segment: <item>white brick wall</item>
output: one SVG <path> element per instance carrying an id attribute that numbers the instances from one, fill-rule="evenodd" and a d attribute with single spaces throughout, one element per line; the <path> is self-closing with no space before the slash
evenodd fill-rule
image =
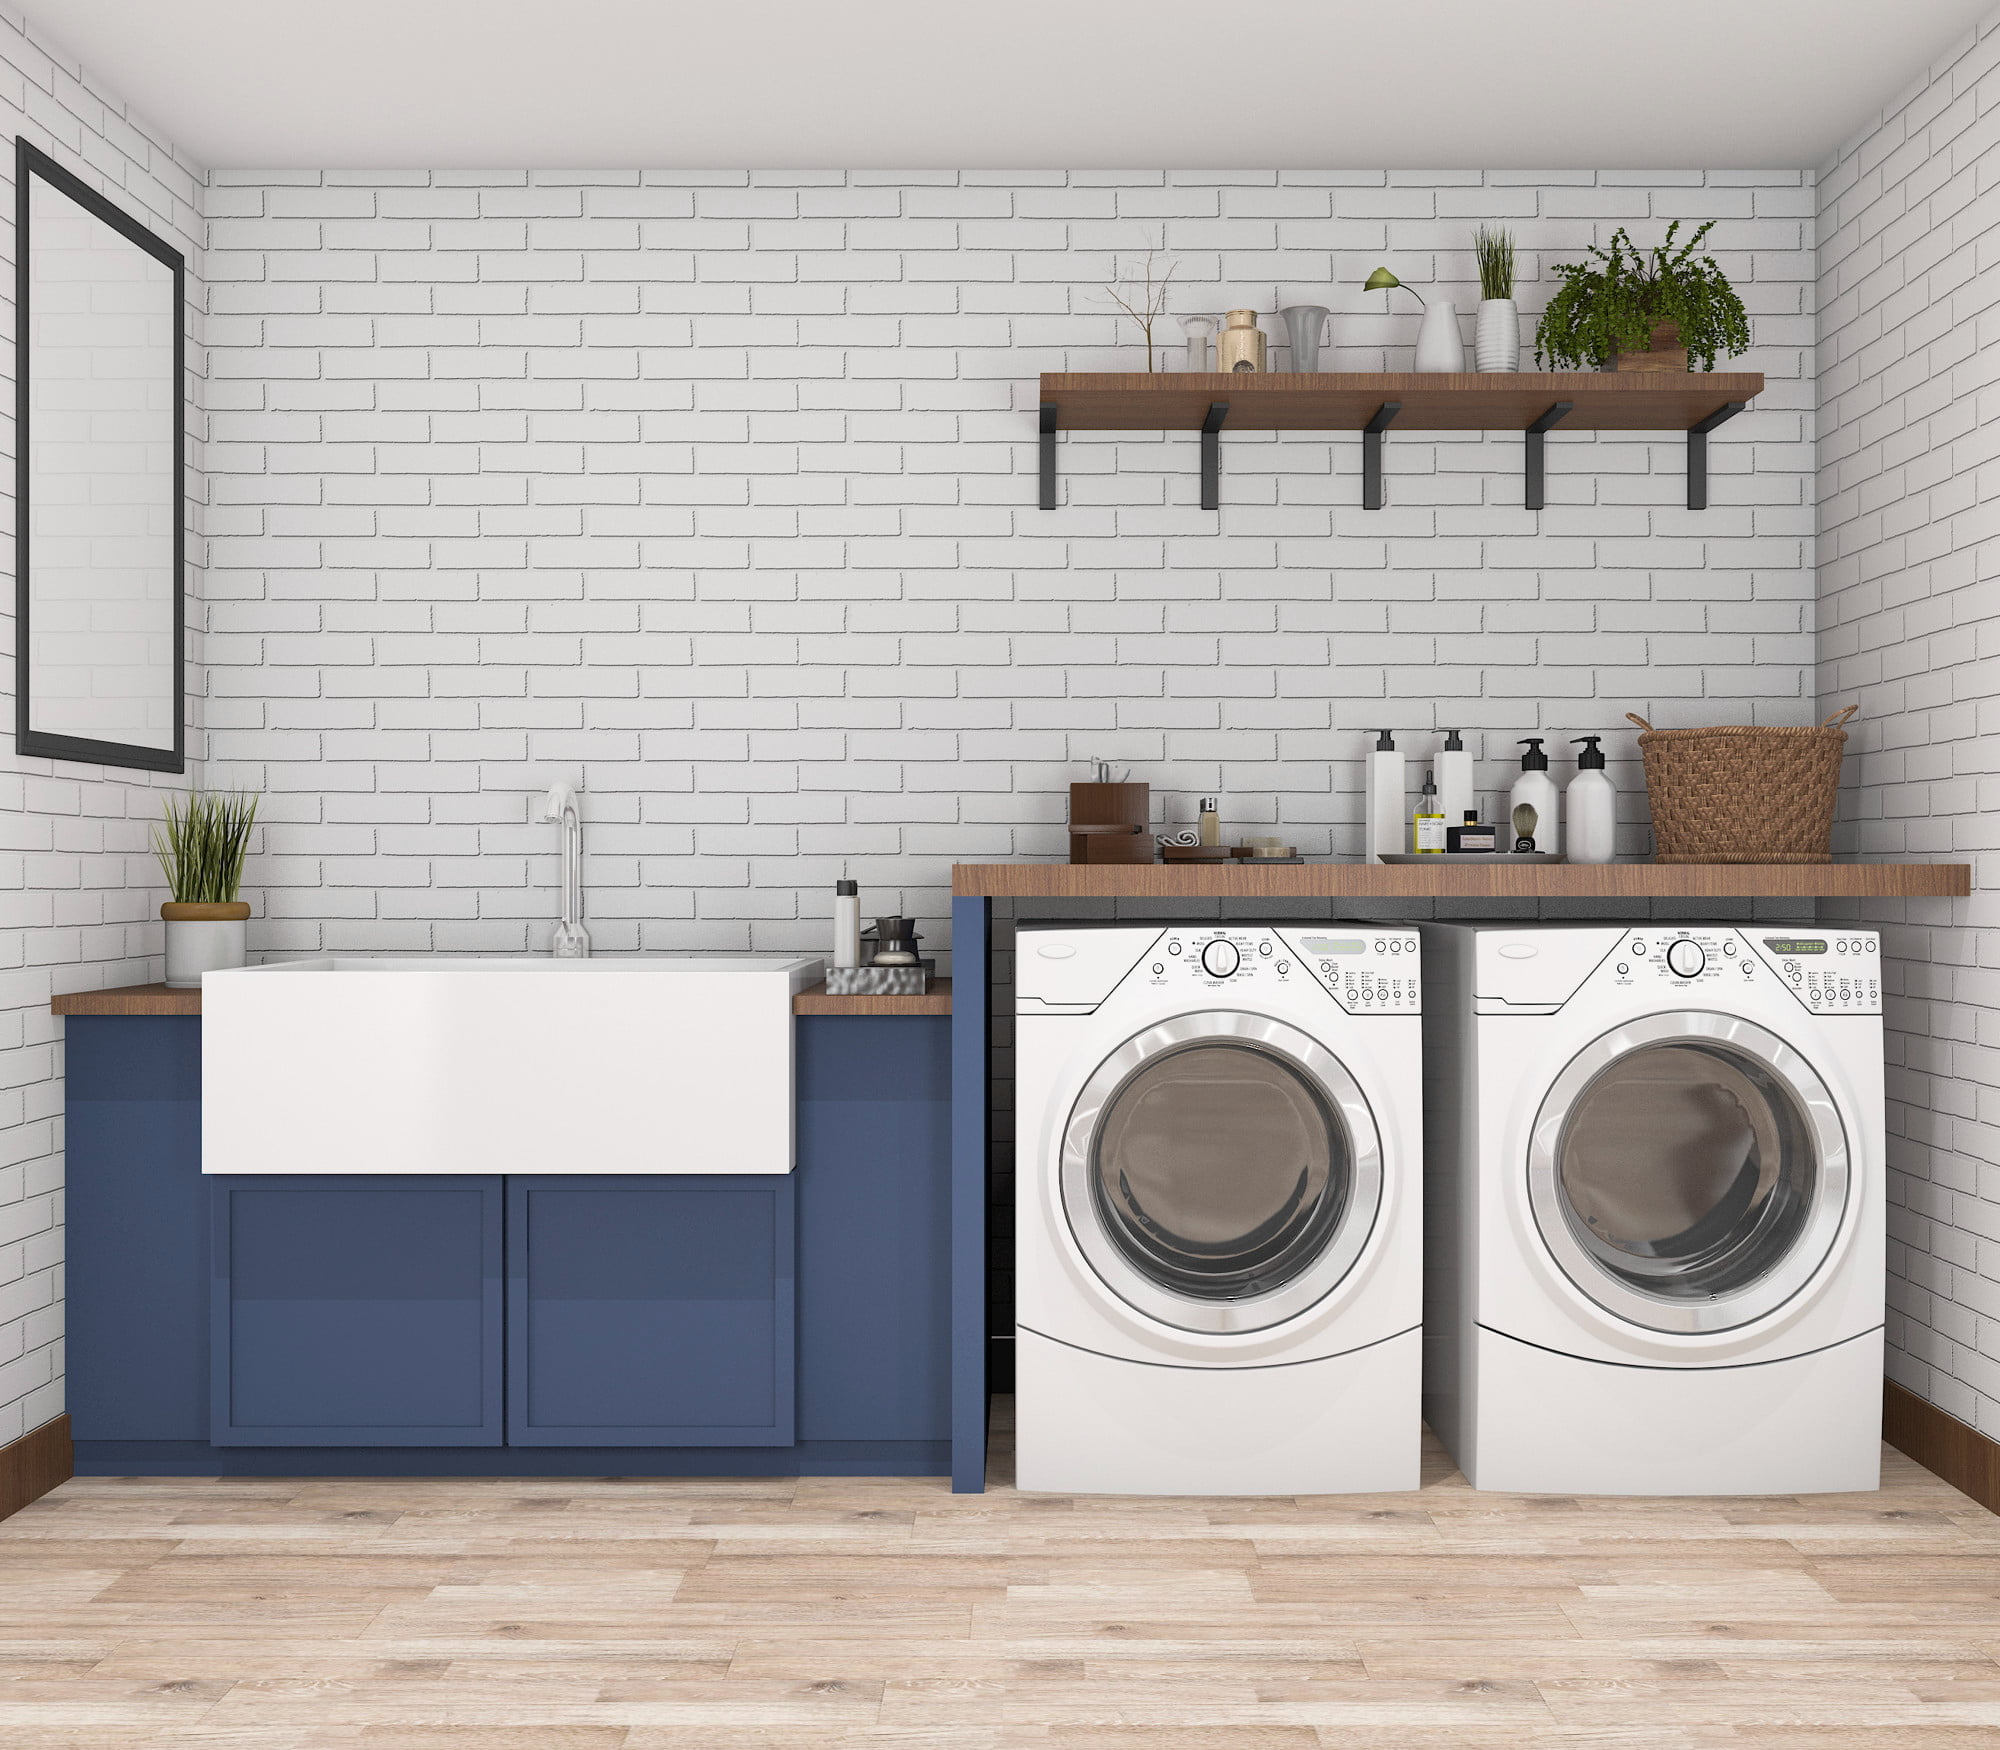
<path id="1" fill-rule="evenodd" d="M 545 943 L 555 904 L 555 833 L 530 821 L 529 795 L 562 774 L 586 788 L 590 928 L 600 949 L 822 947 L 834 878 L 852 872 L 872 909 L 915 912 L 942 947 L 950 862 L 1060 852 L 1065 784 L 1099 755 L 1150 779 L 1172 824 L 1217 790 L 1234 827 L 1284 827 L 1308 853 L 1357 850 L 1363 727 L 1472 730 L 1497 788 L 1516 736 L 1618 728 L 1628 707 L 1661 721 L 1804 722 L 1812 712 L 1812 178 L 1792 173 L 1584 173 L 215 175 L 210 186 L 211 469 L 208 712 L 219 776 L 268 789 L 256 948 L 516 950 Z M 1336 306 L 1338 369 L 1404 362 L 1417 315 L 1358 288 L 1377 262 L 1470 310 L 1473 225 L 1497 218 L 1520 232 L 1530 311 L 1547 297 L 1546 267 L 1613 229 L 1716 216 L 1712 245 L 1754 312 L 1767 394 L 1714 442 L 1714 511 L 1685 511 L 1678 439 L 1551 437 L 1549 510 L 1522 511 L 1520 438 L 1391 436 L 1387 511 L 1360 511 L 1358 438 L 1227 434 L 1221 517 L 1198 510 L 1193 436 L 1083 434 L 1063 440 L 1064 510 L 1034 510 L 1035 373 L 1143 363 L 1100 291 L 1113 257 L 1165 232 L 1181 310 L 1311 299 Z M 1612 743 L 1636 805 L 1629 740 Z"/>
<path id="2" fill-rule="evenodd" d="M 1842 848 L 1872 857 L 1971 860 L 1977 889 L 1971 901 L 1870 905 L 1856 914 L 1885 926 L 1894 999 L 1889 1013 L 1892 1189 L 1890 1366 L 1892 1377 L 1991 1436 L 2000 1437 L 2000 897 L 2000 480 L 1995 474 L 1994 382 L 2000 381 L 2000 190 L 2000 16 L 1931 69 L 1842 151 L 1821 178 L 1819 693 L 1826 706 L 1859 700 L 1843 802 Z"/>
<path id="3" fill-rule="evenodd" d="M 62 1024 L 48 1013 L 52 993 L 158 979 L 162 974 L 158 903 L 166 896 L 146 840 L 162 791 L 183 788 L 187 780 L 88 765 L 19 758 L 9 730 L 0 760 L 0 1074 L 0 1445 L 62 1411 Z M 0 136 L 22 135 L 188 256 L 190 405 L 199 399 L 203 174 L 10 11 L 0 10 Z M 0 284 L 6 287 L 0 354 L 7 384 L 0 398 L 0 483 L 9 514 L 3 547 L 8 573 L 0 598 L 7 633 L 0 683 L 8 725 L 13 716 L 14 266 L 13 155 L 10 142 L 0 160 Z M 191 415 L 191 583 L 199 577 L 200 491 L 199 415 Z M 191 602 L 190 666 L 199 660 L 199 603 Z"/>

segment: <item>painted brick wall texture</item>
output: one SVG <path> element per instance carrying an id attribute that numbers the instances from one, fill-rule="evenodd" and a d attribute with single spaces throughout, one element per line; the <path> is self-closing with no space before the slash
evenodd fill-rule
<path id="1" fill-rule="evenodd" d="M 13 748 L 14 245 L 13 135 L 22 135 L 189 257 L 191 407 L 200 401 L 202 174 L 11 12 L 0 11 L 0 179 L 0 284 L 5 290 L 0 336 L 0 491 L 7 503 L 7 526 L 0 538 L 9 576 L 0 598 L 6 638 L 0 681 L 8 730 L 0 760 L 0 1445 L 60 1413 L 62 1402 L 62 1024 L 48 1013 L 52 993 L 161 978 L 163 943 L 156 908 L 166 895 L 148 848 L 148 823 L 158 816 L 161 791 L 184 787 L 185 779 L 18 757 Z M 190 422 L 190 580 L 199 578 L 200 478 L 199 417 Z M 190 662 L 199 658 L 198 620 L 190 640 Z"/>
<path id="2" fill-rule="evenodd" d="M 1819 692 L 1826 707 L 1857 700 L 1840 845 L 1865 856 L 1972 861 L 1973 901 L 1871 905 L 1858 914 L 1885 927 L 1893 1001 L 1889 1011 L 1892 1296 L 1889 1370 L 1894 1378 L 1989 1435 L 2000 1438 L 2000 896 L 2000 483 L 1994 401 L 2000 358 L 2000 19 L 1991 20 L 1901 97 L 1821 175 Z"/>
<path id="3" fill-rule="evenodd" d="M 1493 174 L 215 174 L 209 189 L 210 466 L 207 714 L 218 775 L 268 791 L 254 949 L 518 950 L 545 945 L 555 908 L 556 840 L 529 802 L 555 776 L 583 781 L 591 932 L 601 950 L 822 948 L 835 878 L 854 874 L 871 910 L 913 912 L 943 948 L 950 862 L 1060 852 L 1066 786 L 1097 755 L 1152 781 L 1164 824 L 1189 824 L 1198 794 L 1221 792 L 1232 827 L 1284 831 L 1308 853 L 1357 852 L 1363 728 L 1472 731 L 1489 789 L 1505 785 L 1515 738 L 1617 728 L 1629 707 L 1660 721 L 1807 722 L 1813 703 L 1813 180 L 1799 173 Z M 1358 289 L 1378 262 L 1470 311 L 1472 227 L 1496 219 L 1520 233 L 1530 312 L 1586 242 L 1710 216 L 1713 248 L 1753 309 L 1767 394 L 1713 442 L 1715 510 L 1685 511 L 1679 439 L 1554 434 L 1547 511 L 1523 511 L 1519 437 L 1390 437 L 1388 510 L 1359 509 L 1359 438 L 1226 434 L 1222 512 L 1199 511 L 1192 435 L 1080 434 L 1062 442 L 1064 509 L 1033 509 L 1036 373 L 1144 365 L 1101 291 L 1115 258 L 1164 240 L 1180 311 L 1310 300 L 1335 307 L 1333 369 L 1405 364 L 1417 309 Z M 1646 842 L 1630 739 L 1613 737 L 1636 853 Z"/>

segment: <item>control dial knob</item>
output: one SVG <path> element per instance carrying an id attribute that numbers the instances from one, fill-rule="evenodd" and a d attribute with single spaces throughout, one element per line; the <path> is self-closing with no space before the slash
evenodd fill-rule
<path id="1" fill-rule="evenodd" d="M 1699 974 L 1705 966 L 1705 954 L 1699 944 L 1691 940 L 1680 939 L 1668 944 L 1665 957 L 1668 968 L 1676 975 L 1683 978 L 1691 978 Z"/>
<path id="2" fill-rule="evenodd" d="M 1201 965 L 1209 975 L 1216 978 L 1227 978 L 1236 972 L 1240 963 L 1240 952 L 1235 945 L 1225 940 L 1218 939 L 1206 943 L 1201 952 Z"/>

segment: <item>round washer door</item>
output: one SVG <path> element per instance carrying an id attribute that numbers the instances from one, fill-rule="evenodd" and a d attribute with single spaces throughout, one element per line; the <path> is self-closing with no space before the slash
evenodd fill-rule
<path id="1" fill-rule="evenodd" d="M 1568 1279 L 1608 1313 L 1650 1331 L 1713 1333 L 1755 1322 L 1782 1307 L 1812 1281 L 1833 1248 L 1845 1207 L 1851 1170 L 1844 1129 L 1827 1086 L 1804 1058 L 1766 1029 L 1739 1017 L 1687 1010 L 1648 1017 L 1603 1034 L 1575 1056 L 1553 1083 L 1534 1124 L 1528 1166 L 1531 1207 L 1543 1241 Z"/>
<path id="2" fill-rule="evenodd" d="M 1328 1048 L 1286 1023 L 1242 1012 L 1216 1011 L 1175 1018 L 1124 1041 L 1096 1070 L 1074 1104 L 1063 1139 L 1059 1189 L 1069 1228 L 1093 1271 L 1124 1302 L 1165 1325 L 1201 1333 L 1249 1333 L 1292 1319 L 1326 1297 L 1353 1268 L 1380 1214 L 1383 1152 L 1373 1114 L 1350 1072 Z"/>

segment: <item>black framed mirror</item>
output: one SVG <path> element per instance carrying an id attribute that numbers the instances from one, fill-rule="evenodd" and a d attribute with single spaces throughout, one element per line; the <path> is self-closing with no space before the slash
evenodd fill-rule
<path id="1" fill-rule="evenodd" d="M 23 139 L 17 139 L 16 676 L 17 750 L 28 755 L 178 773 L 185 769 L 184 261 L 182 255 Z"/>

